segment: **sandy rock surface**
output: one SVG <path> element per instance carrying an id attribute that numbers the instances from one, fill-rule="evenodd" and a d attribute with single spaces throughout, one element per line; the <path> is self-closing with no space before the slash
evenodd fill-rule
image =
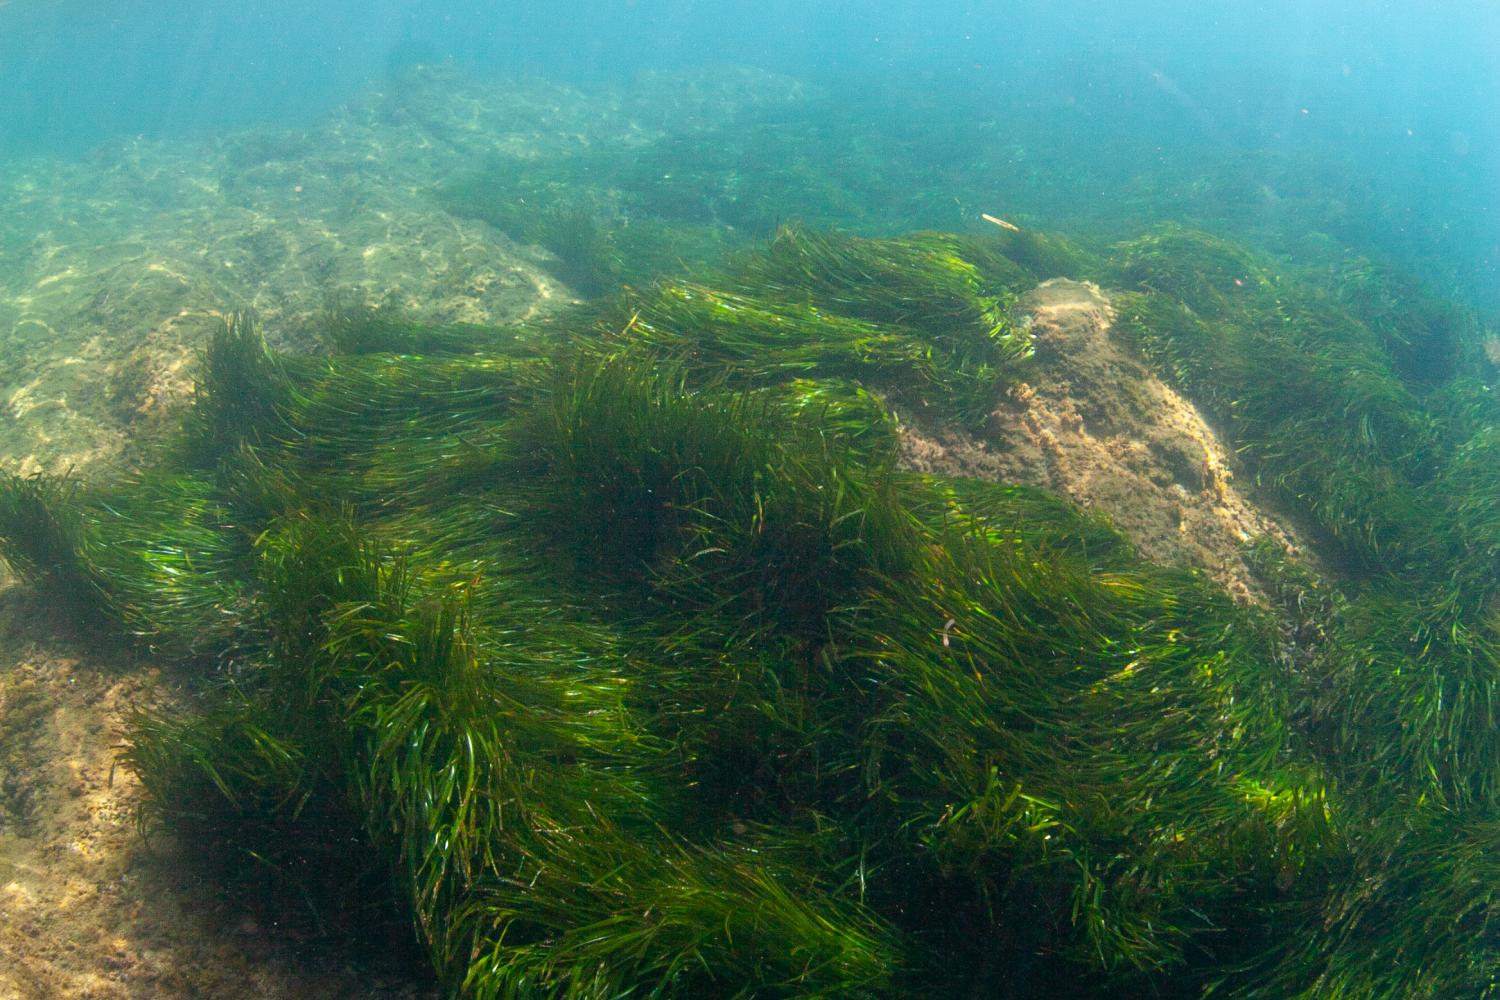
<path id="1" fill-rule="evenodd" d="M 1022 483 L 1047 488 L 1085 508 L 1105 513 L 1145 557 L 1164 564 L 1192 566 L 1207 573 L 1242 601 L 1256 599 L 1259 591 L 1240 553 L 1245 541 L 1267 534 L 1292 547 L 1290 531 L 1250 503 L 1235 484 L 1235 460 L 1194 405 L 1157 378 L 1139 357 L 1111 337 L 1112 312 L 1107 296 L 1095 285 L 1056 278 L 1040 285 L 1018 303 L 1035 337 L 1036 355 L 1033 371 L 998 404 L 982 436 L 909 427 L 903 431 L 903 458 L 915 470 Z"/>
<path id="2" fill-rule="evenodd" d="M 172 696 L 156 671 L 68 637 L 71 628 L 25 588 L 0 581 L 0 1000 L 233 1000 L 257 998 L 416 1000 L 428 995 L 423 986 L 394 974 L 380 974 L 282 937 L 221 901 L 180 846 L 165 834 L 144 838 L 135 820 L 140 788 L 130 772 L 115 767 L 116 746 L 131 710 Z"/>
<path id="3" fill-rule="evenodd" d="M 344 110 L 312 130 L 251 132 L 197 141 L 121 140 L 80 161 L 21 163 L 0 174 L 0 201 L 8 207 L 0 232 L 0 377 L 0 469 L 56 472 L 119 458 L 130 442 L 190 389 L 193 355 L 229 309 L 253 309 L 277 346 L 301 347 L 312 320 L 334 295 L 360 294 L 432 321 L 504 322 L 527 317 L 573 296 L 547 274 L 545 253 L 516 245 L 487 225 L 446 215 L 431 197 L 434 180 L 481 156 L 481 141 L 498 150 L 527 141 L 524 120 L 489 133 L 425 128 L 400 110 L 418 98 L 400 88 Z M 544 103 L 528 124 L 540 133 Z"/>

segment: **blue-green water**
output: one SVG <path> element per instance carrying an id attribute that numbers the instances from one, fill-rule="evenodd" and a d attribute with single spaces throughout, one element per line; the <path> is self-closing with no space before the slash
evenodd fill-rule
<path id="1" fill-rule="evenodd" d="M 414 62 L 448 62 L 476 75 L 530 75 L 583 84 L 626 82 L 644 72 L 731 65 L 764 67 L 857 99 L 879 89 L 881 113 L 918 127 L 938 116 L 1018 136 L 1029 148 L 1044 147 L 1058 199 L 1036 206 L 1036 223 L 1062 228 L 1076 221 L 1055 202 L 1069 200 L 1096 218 L 1115 201 L 1138 199 L 1116 213 L 1126 225 L 1142 214 L 1170 218 L 1182 183 L 1222 185 L 1224 195 L 1275 205 L 1289 186 L 1332 206 L 1328 217 L 1307 225 L 1424 271 L 1437 284 L 1487 307 L 1500 303 L 1500 8 L 1484 3 L 1268 2 L 968 3 L 638 0 L 585 3 L 260 3 L 184 6 L 172 3 L 12 0 L 0 5 L 0 156 L 41 151 L 77 155 L 111 136 L 215 133 L 249 125 L 307 123 Z"/>

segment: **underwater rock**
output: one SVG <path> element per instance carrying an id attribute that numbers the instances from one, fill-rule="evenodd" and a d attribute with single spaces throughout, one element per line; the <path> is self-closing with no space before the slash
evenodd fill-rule
<path id="1" fill-rule="evenodd" d="M 1266 535 L 1299 552 L 1293 531 L 1245 497 L 1234 480 L 1237 460 L 1196 406 L 1160 379 L 1129 345 L 1110 336 L 1114 317 L 1107 295 L 1095 284 L 1052 278 L 1022 296 L 1016 309 L 1027 319 L 1036 351 L 1023 382 L 1008 389 L 979 435 L 907 421 L 902 428 L 903 460 L 916 470 L 1038 486 L 1061 494 L 1083 508 L 1103 513 L 1150 560 L 1199 568 L 1241 600 L 1261 600 L 1260 586 L 1244 557 L 1245 542 Z"/>

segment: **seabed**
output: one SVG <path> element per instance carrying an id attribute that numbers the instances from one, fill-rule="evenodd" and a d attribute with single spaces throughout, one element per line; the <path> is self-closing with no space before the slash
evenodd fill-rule
<path id="1" fill-rule="evenodd" d="M 0 904 L 0 987 L 24 996 L 971 996 L 1480 997 L 1494 994 L 1500 711 L 1500 448 L 1494 327 L 1394 268 L 1309 237 L 1237 231 L 1227 215 L 1036 227 L 1049 198 L 1015 151 L 939 127 L 930 138 L 976 169 L 948 178 L 899 155 L 804 156 L 811 132 L 834 148 L 859 126 L 774 76 L 603 96 L 514 83 L 465 100 L 458 82 L 424 70 L 307 131 L 229 135 L 204 151 L 132 142 L 64 170 L 17 169 L 5 181 L 24 221 L 0 236 L 10 421 L 0 491 L 0 555 L 16 576 L 0 593 Z M 1019 212 L 984 205 L 1010 176 Z"/>

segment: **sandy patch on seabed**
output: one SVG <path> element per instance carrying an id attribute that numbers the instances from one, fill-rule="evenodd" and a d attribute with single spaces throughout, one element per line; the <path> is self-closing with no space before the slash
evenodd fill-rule
<path id="1" fill-rule="evenodd" d="M 1203 571 L 1241 600 L 1257 600 L 1260 592 L 1241 554 L 1244 541 L 1266 534 L 1291 548 L 1291 532 L 1248 502 L 1234 483 L 1235 459 L 1194 405 L 1159 380 L 1139 357 L 1111 337 L 1113 313 L 1106 294 L 1092 284 L 1054 278 L 1028 293 L 1018 305 L 1031 325 L 1036 345 L 1035 363 L 1027 381 L 1016 385 L 999 403 L 981 436 L 907 426 L 902 434 L 903 460 L 911 469 L 1044 487 L 1082 507 L 1106 514 L 1143 556 L 1161 564 L 1188 565 Z"/>
<path id="2" fill-rule="evenodd" d="M 370 974 L 332 956 L 307 954 L 219 901 L 213 886 L 199 882 L 179 845 L 162 833 L 143 838 L 134 819 L 141 788 L 130 772 L 114 767 L 116 743 L 132 708 L 165 695 L 156 670 L 119 667 L 58 636 L 69 630 L 32 592 L 0 577 L 0 721 L 0 764 L 8 770 L 0 779 L 0 1000 L 154 1000 L 158 998 L 414 998 L 422 995 L 416 985 Z"/>

